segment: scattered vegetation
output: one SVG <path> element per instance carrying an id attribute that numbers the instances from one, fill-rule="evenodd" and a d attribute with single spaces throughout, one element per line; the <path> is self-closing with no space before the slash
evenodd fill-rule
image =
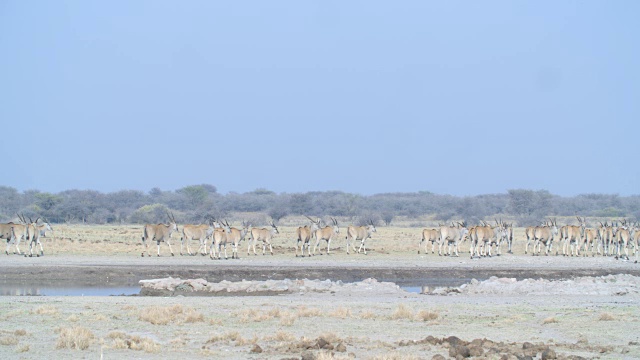
<path id="1" fill-rule="evenodd" d="M 558 323 L 558 320 L 554 317 L 547 317 L 549 318 L 545 318 L 542 323 L 543 325 L 555 323 Z"/>
<path id="2" fill-rule="evenodd" d="M 42 305 L 31 311 L 33 312 L 31 313 L 42 315 L 55 315 L 59 313 L 59 309 L 57 307 L 50 305 Z"/>
<path id="3" fill-rule="evenodd" d="M 612 321 L 615 319 L 613 315 L 612 314 L 608 312 L 603 312 L 605 313 L 601 313 L 598 318 L 599 321 Z"/>
<path id="4" fill-rule="evenodd" d="M 145 308 L 139 313 L 138 317 L 140 320 L 148 322 L 155 325 L 165 325 L 171 322 L 188 323 L 200 322 L 204 321 L 204 316 L 196 310 L 192 308 L 185 308 L 179 304 L 168 306 L 153 306 Z"/>
<path id="5" fill-rule="evenodd" d="M 406 319 L 411 320 L 414 318 L 414 312 L 404 304 L 399 304 L 392 314 L 391 314 L 390 318 L 394 320 L 402 319 Z"/>
<path id="6" fill-rule="evenodd" d="M 425 310 L 420 310 L 417 315 L 418 320 L 425 321 L 430 321 L 437 320 L 439 316 L 440 315 L 436 312 Z"/>
<path id="7" fill-rule="evenodd" d="M 129 349 L 139 351 L 143 351 L 149 353 L 156 353 L 160 351 L 161 347 L 158 343 L 149 338 L 136 335 L 129 335 L 123 332 L 119 331 L 113 331 L 108 334 L 108 338 L 112 340 L 112 344 L 108 346 L 113 349 Z"/>

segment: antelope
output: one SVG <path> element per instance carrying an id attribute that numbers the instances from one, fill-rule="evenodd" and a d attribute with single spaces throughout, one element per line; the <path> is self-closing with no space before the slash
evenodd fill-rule
<path id="1" fill-rule="evenodd" d="M 512 254 L 513 254 L 512 250 L 513 236 L 513 223 L 505 223 L 504 225 L 505 235 L 504 233 L 504 238 L 508 246 L 508 250 L 507 253 Z"/>
<path id="2" fill-rule="evenodd" d="M 464 237 L 468 235 L 469 231 L 466 226 L 465 222 L 459 223 L 458 221 L 457 226 L 443 226 L 440 227 L 440 236 L 439 255 L 442 255 L 442 247 L 446 242 L 448 249 L 447 255 L 450 256 L 451 254 L 451 246 L 453 243 L 454 247 L 455 255 L 459 257 L 458 249 L 459 243 Z"/>
<path id="3" fill-rule="evenodd" d="M 40 232 L 40 236 L 45 237 L 46 237 L 46 232 L 49 231 L 54 232 L 54 231 L 49 222 L 44 219 L 45 220 L 42 224 L 38 225 L 37 226 L 38 231 Z"/>
<path id="4" fill-rule="evenodd" d="M 169 220 L 169 224 L 165 224 L 161 223 L 157 224 L 145 224 L 143 232 L 142 241 L 145 248 L 142 253 L 143 258 L 146 251 L 149 257 L 148 246 L 147 240 L 152 241 L 156 241 L 158 250 L 157 256 L 160 256 L 160 243 L 165 242 L 169 247 L 172 256 L 174 256 L 170 242 L 173 232 L 178 232 L 178 228 L 174 216 L 167 213 Z"/>
<path id="5" fill-rule="evenodd" d="M 186 241 L 188 255 L 194 255 L 191 253 L 190 242 L 192 240 L 199 240 L 200 245 L 197 251 L 203 256 L 207 254 L 207 239 L 210 238 L 217 224 L 214 219 L 209 219 L 209 224 L 198 224 L 200 225 L 188 224 L 184 225 L 182 229 L 181 245 L 180 250 L 180 255 L 183 255 L 183 246 Z"/>
<path id="6" fill-rule="evenodd" d="M 636 256 L 635 264 L 636 263 L 638 262 L 638 256 L 639 250 L 638 252 L 638 247 L 640 244 L 640 227 L 639 227 L 637 222 L 636 222 L 634 227 L 632 227 L 632 236 L 634 248 L 634 252 Z"/>
<path id="7" fill-rule="evenodd" d="M 586 224 L 583 219 L 577 216 L 580 226 L 570 225 L 565 225 L 560 228 L 560 236 L 559 241 L 563 239 L 563 249 L 562 247 L 563 256 L 569 256 L 567 246 L 569 246 L 571 252 L 571 256 L 574 256 L 574 247 L 576 256 L 580 256 L 579 255 L 580 242 L 584 235 Z"/>
<path id="8" fill-rule="evenodd" d="M 22 215 L 18 214 L 18 216 L 22 224 L 11 222 L 4 224 L 0 224 L 0 239 L 6 239 L 7 243 L 6 250 L 6 255 L 9 255 L 9 251 L 11 243 L 15 243 L 15 246 L 18 254 L 21 255 L 22 254 L 19 248 L 20 241 L 24 238 L 26 242 L 28 235 L 26 221 Z M 13 252 L 15 255 L 16 251 Z"/>
<path id="9" fill-rule="evenodd" d="M 583 239 L 582 241 L 584 245 L 584 256 L 587 256 L 586 252 L 590 246 L 592 256 L 595 256 L 594 252 L 594 248 L 597 242 L 597 253 L 600 254 L 600 240 L 601 238 L 600 233 L 600 229 L 596 228 L 586 228 L 584 231 Z"/>
<path id="10" fill-rule="evenodd" d="M 29 217 L 30 222 L 27 226 L 27 239 L 31 238 L 30 239 L 29 244 L 29 257 L 33 257 L 33 251 L 34 245 L 40 245 L 40 254 L 36 253 L 37 257 L 43 256 L 43 247 L 41 241 L 40 243 L 40 238 L 41 234 L 37 223 L 39 219 L 38 217 L 35 222 Z M 25 257 L 27 256 L 25 252 Z"/>
<path id="11" fill-rule="evenodd" d="M 534 243 L 534 250 L 535 252 L 535 247 L 534 233 L 536 226 L 530 226 L 525 229 L 525 235 L 527 239 L 526 245 L 525 248 L 525 254 L 529 253 L 528 252 L 528 248 L 531 241 L 533 241 Z M 546 226 L 547 224 L 546 222 L 542 222 L 540 226 Z"/>
<path id="12" fill-rule="evenodd" d="M 613 221 L 610 226 L 607 221 L 604 224 L 600 223 L 600 232 L 601 242 L 603 246 L 603 256 L 611 255 L 612 250 L 611 246 L 614 240 L 615 234 L 615 229 L 613 226 Z"/>
<path id="13" fill-rule="evenodd" d="M 625 256 L 627 260 L 629 259 L 628 254 L 628 245 L 632 238 L 630 237 L 632 236 L 627 223 L 625 219 L 622 222 L 622 226 L 618 227 L 615 232 L 616 254 L 616 259 L 621 257 L 621 252 L 620 248 L 623 247 L 625 252 Z"/>
<path id="14" fill-rule="evenodd" d="M 216 258 L 216 247 L 218 251 L 217 259 L 221 259 L 222 247 L 224 246 L 225 255 L 225 259 L 228 259 L 226 249 L 226 244 L 232 240 L 231 235 L 232 231 L 230 225 L 226 222 L 220 222 L 222 227 L 214 229 L 212 236 L 212 243 L 210 249 L 210 258 L 212 259 Z"/>
<path id="15" fill-rule="evenodd" d="M 327 240 L 327 245 L 326 252 L 328 256 L 330 252 L 330 243 L 334 236 L 339 235 L 339 228 L 337 220 L 331 216 L 332 223 L 333 225 L 323 227 L 316 230 L 314 235 L 316 239 L 316 243 L 314 249 L 313 255 L 315 255 L 316 251 L 321 240 Z M 323 254 L 320 252 L 321 256 Z"/>
<path id="16" fill-rule="evenodd" d="M 366 252 L 365 239 L 371 238 L 371 234 L 377 232 L 376 228 L 372 220 L 369 220 L 369 224 L 365 226 L 357 226 L 350 225 L 347 229 L 347 234 L 346 238 L 347 242 L 347 254 L 349 255 L 350 244 L 353 248 L 354 254 L 356 251 L 355 247 L 355 243 L 359 240 L 361 241 L 360 247 L 357 251 L 357 253 L 364 249 L 364 253 L 366 256 Z"/>
<path id="17" fill-rule="evenodd" d="M 549 221 L 549 224 L 546 226 L 539 226 L 535 227 L 534 232 L 534 250 L 533 254 L 535 254 L 535 250 L 536 244 L 538 247 L 538 256 L 541 251 L 541 245 L 544 244 L 545 246 L 545 255 L 548 255 L 552 248 L 554 236 L 558 234 L 558 230 L 556 220 L 554 219 Z"/>
<path id="18" fill-rule="evenodd" d="M 253 242 L 253 247 L 254 255 L 257 255 L 255 247 L 257 241 L 263 241 L 263 255 L 265 255 L 266 247 L 268 245 L 272 256 L 273 254 L 271 240 L 275 235 L 279 233 L 277 226 L 271 221 L 271 229 L 265 228 L 260 229 L 256 228 L 251 229 L 250 234 L 250 239 L 248 243 L 248 249 L 247 254 L 250 255 L 249 251 Z"/>
<path id="19" fill-rule="evenodd" d="M 475 247 L 475 255 L 479 257 L 488 255 L 491 258 L 491 250 L 492 244 L 496 243 L 496 249 L 498 256 L 500 253 L 500 243 L 503 238 L 505 232 L 504 232 L 502 224 L 496 220 L 496 225 L 492 226 L 484 221 L 482 226 L 475 226 L 469 234 L 471 245 L 470 249 L 471 257 L 472 259 L 474 256 L 474 245 Z M 482 250 L 478 251 L 480 247 Z"/>
<path id="20" fill-rule="evenodd" d="M 245 236 L 250 230 L 250 224 L 243 220 L 241 229 L 229 226 L 228 222 L 225 224 L 229 231 L 227 235 L 227 242 L 231 243 L 232 247 L 232 259 L 239 259 L 238 252 L 238 246 L 240 241 L 244 240 Z M 226 258 L 226 243 L 225 245 L 225 260 Z"/>
<path id="21" fill-rule="evenodd" d="M 440 233 L 439 229 L 435 229 L 431 228 L 433 229 L 424 229 L 422 232 L 422 239 L 419 245 L 418 252 L 419 255 L 420 253 L 420 249 L 421 247 L 424 242 L 425 254 L 428 254 L 426 241 L 430 241 L 432 245 L 432 255 L 434 252 L 435 244 L 436 240 L 439 244 L 440 240 Z"/>
<path id="22" fill-rule="evenodd" d="M 310 242 L 313 235 L 314 237 L 316 230 L 320 229 L 320 219 L 314 220 L 307 216 L 307 217 L 311 222 L 311 226 L 306 225 L 302 227 L 298 227 L 296 231 L 297 237 L 296 248 L 296 252 L 295 256 L 298 257 L 298 247 L 300 247 L 301 252 L 301 256 L 304 257 L 304 247 L 307 246 L 309 258 L 311 256 L 310 247 Z"/>

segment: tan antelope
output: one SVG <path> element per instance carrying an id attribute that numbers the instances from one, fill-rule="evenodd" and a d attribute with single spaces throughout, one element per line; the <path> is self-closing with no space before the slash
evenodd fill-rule
<path id="1" fill-rule="evenodd" d="M 43 250 L 43 246 L 40 240 L 41 233 L 37 221 L 38 223 L 39 217 L 34 221 L 29 217 L 30 222 L 27 226 L 27 239 L 29 239 L 29 257 L 33 257 L 33 249 L 35 243 L 35 247 L 40 246 L 40 253 L 36 252 L 36 256 L 39 257 L 44 255 Z M 25 257 L 27 256 L 25 252 Z"/>
<path id="2" fill-rule="evenodd" d="M 615 233 L 615 229 L 613 225 L 613 221 L 610 225 L 607 221 L 604 224 L 600 223 L 600 233 L 601 241 L 603 248 L 603 256 L 612 255 L 612 246 L 614 241 Z"/>
<path id="3" fill-rule="evenodd" d="M 369 220 L 369 224 L 365 226 L 356 226 L 350 225 L 347 229 L 346 241 L 347 254 L 349 255 L 350 244 L 353 248 L 354 254 L 356 251 L 355 244 L 359 239 L 361 242 L 360 246 L 357 253 L 364 249 L 364 254 L 367 255 L 366 250 L 365 241 L 369 238 L 371 238 L 372 233 L 378 232 L 372 220 Z"/>
<path id="4" fill-rule="evenodd" d="M 232 259 L 239 259 L 238 252 L 238 248 L 239 244 L 246 236 L 250 230 L 250 224 L 243 220 L 241 229 L 229 226 L 227 221 L 225 225 L 229 228 L 229 232 L 227 235 L 227 240 L 232 246 Z M 226 258 L 226 245 L 225 247 L 225 260 Z"/>
<path id="5" fill-rule="evenodd" d="M 326 254 L 329 255 L 330 253 L 330 243 L 333 238 L 339 233 L 339 228 L 337 220 L 331 216 L 332 224 L 316 230 L 314 236 L 316 239 L 316 243 L 314 247 L 313 255 L 315 255 L 317 249 L 319 245 L 321 240 L 326 240 L 327 242 Z M 321 251 L 319 255 L 322 255 Z"/>
<path id="6" fill-rule="evenodd" d="M 9 252 L 11 244 L 15 244 L 15 249 L 13 253 L 16 254 L 16 250 L 19 255 L 23 255 L 22 254 L 19 248 L 20 241 L 23 239 L 26 241 L 28 240 L 27 223 L 23 216 L 18 213 L 18 217 L 22 223 L 21 224 L 17 223 L 11 222 L 4 224 L 0 224 L 0 239 L 6 239 L 7 243 L 6 248 L 6 255 L 9 255 Z"/>
<path id="7" fill-rule="evenodd" d="M 266 246 L 268 245 L 272 256 L 273 254 L 271 240 L 275 235 L 279 233 L 277 226 L 271 221 L 271 229 L 265 228 L 255 228 L 251 229 L 250 234 L 250 238 L 248 244 L 248 249 L 247 253 L 249 256 L 251 245 L 253 244 L 254 255 L 257 255 L 255 247 L 257 241 L 262 241 L 263 245 L 263 255 L 265 255 L 266 250 Z"/>
<path id="8" fill-rule="evenodd" d="M 232 256 L 235 257 L 235 253 L 238 253 L 237 246 L 241 239 L 241 234 L 235 234 L 231 228 L 228 221 L 224 220 L 226 221 L 220 222 L 223 228 L 215 229 L 213 232 L 211 243 L 211 251 L 209 255 L 212 259 L 216 258 L 216 249 L 218 249 L 218 255 L 217 259 L 220 260 L 222 257 L 222 248 L 224 248 L 224 259 L 227 260 L 227 243 L 231 243 L 232 247 Z M 234 230 L 242 232 L 239 230 L 234 228 Z"/>
<path id="9" fill-rule="evenodd" d="M 498 255 L 500 255 L 500 243 L 504 237 L 505 231 L 503 225 L 496 220 L 496 226 L 491 226 L 490 224 L 483 221 L 483 225 L 474 227 L 469 233 L 470 241 L 471 242 L 470 253 L 471 258 L 473 259 L 474 255 L 478 257 L 483 256 L 487 256 L 491 257 L 491 249 L 493 244 L 496 244 L 496 250 Z"/>
<path id="10" fill-rule="evenodd" d="M 296 252 L 295 256 L 298 257 L 298 248 L 300 248 L 301 256 L 304 257 L 304 247 L 307 247 L 309 258 L 311 255 L 310 246 L 311 242 L 311 238 L 315 235 L 315 231 L 320 228 L 320 219 L 314 220 L 307 216 L 306 216 L 311 222 L 311 226 L 306 225 L 301 227 L 298 227 L 296 231 L 297 238 L 296 247 Z"/>
<path id="11" fill-rule="evenodd" d="M 534 233 L 536 226 L 530 226 L 525 229 L 525 235 L 527 240 L 526 243 L 525 250 L 525 254 L 527 254 L 529 245 L 532 242 L 534 242 L 534 250 L 535 248 Z M 547 226 L 547 222 L 541 222 L 540 226 Z"/>
<path id="12" fill-rule="evenodd" d="M 640 227 L 638 223 L 636 222 L 634 227 L 632 227 L 632 235 L 634 250 L 636 257 L 635 263 L 638 263 L 638 257 L 639 251 L 638 247 L 640 246 Z"/>
<path id="13" fill-rule="evenodd" d="M 591 255 L 595 256 L 594 250 L 597 245 L 597 253 L 600 254 L 600 229 L 596 228 L 586 228 L 584 232 L 583 242 L 584 248 L 584 256 L 587 256 L 587 251 L 590 247 Z"/>
<path id="14" fill-rule="evenodd" d="M 145 224 L 143 231 L 142 241 L 145 248 L 143 249 L 142 256 L 143 258 L 146 251 L 148 256 L 150 256 L 148 249 L 149 242 L 155 241 L 157 244 L 157 256 L 160 256 L 160 243 L 165 242 L 169 247 L 172 256 L 174 256 L 170 241 L 171 241 L 171 237 L 174 232 L 178 232 L 178 228 L 174 216 L 167 213 L 169 220 L 169 224 Z"/>
<path id="15" fill-rule="evenodd" d="M 508 249 L 507 253 L 512 254 L 513 254 L 512 248 L 513 240 L 513 223 L 505 223 L 504 226 L 505 233 L 504 237 L 505 236 L 504 240 L 506 241 L 508 248 Z"/>
<path id="16" fill-rule="evenodd" d="M 554 238 L 558 233 L 557 223 L 555 219 L 549 221 L 548 226 L 539 226 L 535 227 L 534 232 L 534 249 L 533 253 L 535 256 L 535 248 L 537 244 L 538 250 L 538 256 L 541 251 L 541 245 L 544 244 L 545 246 L 545 255 L 549 255 L 549 252 L 551 252 Z"/>
<path id="17" fill-rule="evenodd" d="M 468 235 L 469 231 L 466 226 L 466 222 L 463 221 L 462 223 L 458 222 L 456 226 L 441 226 L 439 230 L 440 230 L 440 236 L 439 255 L 442 255 L 442 246 L 447 246 L 447 256 L 451 256 L 451 246 L 453 246 L 455 252 L 455 256 L 459 256 L 459 250 L 458 252 L 459 243 Z"/>
<path id="18" fill-rule="evenodd" d="M 627 223 L 626 219 L 622 221 L 622 225 L 616 229 L 614 241 L 616 246 L 616 259 L 621 258 L 621 248 L 624 248 L 625 254 L 625 258 L 629 261 L 628 250 L 628 246 L 632 239 L 631 234 L 630 227 Z"/>
<path id="19" fill-rule="evenodd" d="M 431 242 L 432 246 L 432 254 L 434 254 L 435 244 L 436 242 L 440 243 L 440 233 L 439 229 L 430 228 L 432 229 L 423 229 L 422 234 L 422 238 L 418 248 L 418 254 L 420 254 L 420 249 L 424 243 L 424 250 L 425 254 L 428 254 L 427 246 L 427 242 Z"/>
<path id="20" fill-rule="evenodd" d="M 560 228 L 560 234 L 559 241 L 562 241 L 562 248 L 563 256 L 569 256 L 568 251 L 570 250 L 571 254 L 570 256 L 574 256 L 574 248 L 575 250 L 575 255 L 579 257 L 579 251 L 581 239 L 583 238 L 586 224 L 580 217 L 576 216 L 579 222 L 580 226 L 570 225 L 565 225 Z M 571 249 L 566 248 L 568 247 Z"/>
<path id="21" fill-rule="evenodd" d="M 214 219 L 209 219 L 209 224 L 197 224 L 199 225 L 191 224 L 185 224 L 182 228 L 181 244 L 180 251 L 180 255 L 183 255 L 183 246 L 186 241 L 186 246 L 188 255 L 193 255 L 191 251 L 190 244 L 191 240 L 199 240 L 199 247 L 196 253 L 200 253 L 203 256 L 207 254 L 207 241 L 212 235 L 215 228 L 218 227 Z"/>

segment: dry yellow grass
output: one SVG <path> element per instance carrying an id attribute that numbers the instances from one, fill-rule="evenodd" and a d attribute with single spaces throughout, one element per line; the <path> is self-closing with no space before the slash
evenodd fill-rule
<path id="1" fill-rule="evenodd" d="M 121 331 L 113 331 L 108 334 L 108 336 L 112 341 L 108 348 L 117 349 L 129 349 L 139 351 L 144 351 L 148 353 L 155 353 L 159 352 L 161 348 L 159 344 L 149 338 L 135 335 L 129 335 Z"/>
<path id="2" fill-rule="evenodd" d="M 42 305 L 31 311 L 31 313 L 42 315 L 55 315 L 59 313 L 59 309 L 57 307 L 50 305 Z"/>
<path id="3" fill-rule="evenodd" d="M 330 312 L 329 311 L 329 316 L 332 317 L 343 319 L 350 318 L 352 317 L 352 313 L 351 310 L 345 307 L 339 307 L 334 310 Z"/>
<path id="4" fill-rule="evenodd" d="M 549 318 L 545 318 L 542 323 L 543 325 L 548 324 L 554 323 L 558 323 L 558 320 L 554 317 L 547 317 Z"/>
<path id="5" fill-rule="evenodd" d="M 146 321 L 155 325 L 164 325 L 175 322 L 184 323 L 204 322 L 204 316 L 196 310 L 192 308 L 185 308 L 179 304 L 170 306 L 153 306 L 145 308 L 138 315 L 139 320 Z"/>
<path id="6" fill-rule="evenodd" d="M 18 353 L 22 353 L 27 352 L 30 350 L 30 346 L 27 344 L 23 344 L 21 345 L 16 347 L 15 351 Z"/>
<path id="7" fill-rule="evenodd" d="M 438 319 L 439 315 L 437 312 L 430 311 L 426 310 L 420 310 L 417 315 L 417 319 L 423 321 L 432 321 Z"/>
<path id="8" fill-rule="evenodd" d="M 27 333 L 27 331 L 23 329 L 18 329 L 14 331 L 14 335 L 19 336 L 25 336 Z"/>
<path id="9" fill-rule="evenodd" d="M 406 319 L 411 320 L 414 318 L 414 314 L 412 310 L 405 305 L 400 303 L 391 315 L 390 318 L 394 320 L 402 319 Z"/>
<path id="10" fill-rule="evenodd" d="M 296 314 L 297 312 L 298 317 L 317 317 L 322 316 L 322 311 L 318 308 L 309 308 L 305 306 L 298 307 Z"/>
<path id="11" fill-rule="evenodd" d="M 372 311 L 368 310 L 367 310 L 360 312 L 359 317 L 362 319 L 373 319 L 377 317 L 376 313 Z"/>
<path id="12" fill-rule="evenodd" d="M 0 337 L 0 345 L 6 346 L 18 344 L 19 340 L 16 336 L 2 336 L 4 337 Z"/>
<path id="13" fill-rule="evenodd" d="M 76 322 L 80 320 L 79 316 L 75 314 L 70 315 L 67 319 L 67 321 L 72 322 Z"/>
<path id="14" fill-rule="evenodd" d="M 280 318 L 280 325 L 285 326 L 291 326 L 294 324 L 298 317 L 292 313 L 286 312 L 282 314 Z"/>
<path id="15" fill-rule="evenodd" d="M 88 348 L 92 343 L 95 336 L 89 329 L 79 326 L 75 326 L 77 327 L 65 328 L 60 329 L 59 337 L 56 344 L 56 348 L 66 348 L 84 350 Z"/>
<path id="16" fill-rule="evenodd" d="M 598 318 L 599 321 L 612 321 L 615 319 L 613 315 L 611 313 L 605 312 L 603 313 L 601 313 Z"/>

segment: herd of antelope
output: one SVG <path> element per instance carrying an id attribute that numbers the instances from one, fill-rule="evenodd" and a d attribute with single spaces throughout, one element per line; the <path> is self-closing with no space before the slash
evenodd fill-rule
<path id="1" fill-rule="evenodd" d="M 532 255 L 540 255 L 543 245 L 547 256 L 551 253 L 555 241 L 564 256 L 610 255 L 620 259 L 624 250 L 624 257 L 629 260 L 629 247 L 633 246 L 637 261 L 640 243 L 640 224 L 624 220 L 599 222 L 597 227 L 587 227 L 586 218 L 577 216 L 579 225 L 566 225 L 558 227 L 556 219 L 550 219 L 538 225 L 525 228 L 526 245 L 523 252 L 527 255 L 532 244 Z M 268 228 L 255 228 L 243 220 L 241 228 L 232 227 L 228 222 L 208 217 L 208 224 L 185 224 L 180 231 L 174 215 L 167 213 L 168 224 L 144 224 L 142 240 L 144 248 L 141 256 L 150 255 L 148 249 L 149 242 L 156 242 L 158 257 L 162 241 L 167 244 L 173 257 L 171 242 L 173 233 L 181 233 L 180 255 L 184 254 L 185 246 L 187 255 L 209 255 L 211 259 L 221 259 L 223 250 L 227 260 L 227 245 L 231 246 L 232 258 L 238 258 L 238 247 L 241 241 L 248 237 L 247 255 L 257 255 L 256 244 L 262 244 L 262 254 L 266 254 L 266 247 L 273 256 L 272 240 L 279 232 L 278 227 L 272 222 Z M 419 254 L 424 246 L 424 254 L 428 253 L 428 242 L 431 242 L 431 253 L 435 253 L 436 243 L 439 255 L 459 256 L 460 245 L 469 240 L 471 258 L 491 257 L 494 246 L 496 255 L 501 255 L 501 246 L 507 246 L 507 253 L 513 253 L 513 224 L 496 219 L 494 224 L 483 221 L 479 225 L 470 227 L 463 221 L 423 230 L 418 249 Z M 53 229 L 49 222 L 38 218 L 34 221 L 18 213 L 20 221 L 0 224 L 0 239 L 7 240 L 6 255 L 10 250 L 10 245 L 15 244 L 14 254 L 33 256 L 36 248 L 36 256 L 44 256 L 44 251 L 40 238 Z M 331 224 L 324 224 L 320 218 L 307 217 L 310 224 L 296 228 L 295 256 L 305 256 L 305 248 L 308 256 L 316 255 L 319 248 L 322 255 L 321 242 L 326 242 L 325 253 L 331 254 L 331 243 L 340 233 L 338 221 L 331 216 Z M 366 226 L 348 226 L 346 233 L 346 252 L 367 253 L 365 242 L 377 231 L 374 223 L 370 221 Z M 23 254 L 19 247 L 21 240 L 29 242 L 29 252 Z M 193 254 L 190 244 L 194 240 L 199 242 L 199 249 Z M 357 241 L 360 245 L 356 251 Z"/>
<path id="2" fill-rule="evenodd" d="M 238 244 L 248 236 L 247 256 L 253 249 L 253 254 L 257 255 L 256 244 L 261 243 L 264 256 L 267 246 L 272 256 L 273 250 L 271 243 L 272 238 L 279 233 L 278 227 L 271 221 L 270 228 L 254 228 L 248 223 L 243 220 L 241 229 L 233 227 L 226 221 L 219 221 L 213 218 L 208 218 L 208 224 L 187 224 L 182 227 L 180 256 L 184 254 L 185 242 L 187 255 L 193 255 L 190 245 L 191 240 L 196 240 L 200 243 L 196 254 L 207 255 L 207 246 L 209 250 L 210 259 L 221 259 L 223 248 L 225 260 L 227 257 L 227 243 L 232 247 L 232 258 L 238 258 Z M 331 218 L 332 225 L 322 226 L 322 220 L 308 217 L 312 224 L 297 228 L 296 258 L 300 249 L 300 256 L 304 257 L 305 246 L 308 255 L 312 257 L 311 246 L 312 240 L 316 239 L 312 255 L 315 255 L 321 242 L 326 241 L 326 254 L 330 254 L 331 241 L 340 233 L 338 222 L 335 218 Z M 149 242 L 155 241 L 157 245 L 157 255 L 160 256 L 160 245 L 163 241 L 168 245 L 172 256 L 174 255 L 170 240 L 173 233 L 179 232 L 177 222 L 172 214 L 167 213 L 169 224 L 148 224 L 144 225 L 142 240 L 144 247 L 142 257 L 146 255 L 151 256 L 148 251 Z M 347 231 L 347 255 L 351 245 L 356 253 L 355 243 L 360 240 L 359 254 L 362 250 L 366 255 L 365 242 L 377 229 L 371 220 L 367 226 L 348 226 Z"/>

